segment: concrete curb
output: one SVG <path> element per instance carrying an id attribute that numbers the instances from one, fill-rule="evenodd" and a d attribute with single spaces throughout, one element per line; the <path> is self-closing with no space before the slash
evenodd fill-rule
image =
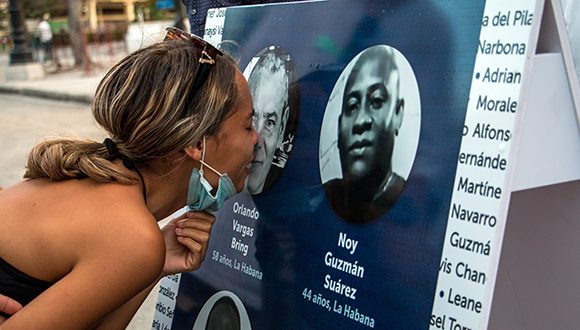
<path id="1" fill-rule="evenodd" d="M 85 104 L 91 104 L 93 97 L 88 95 L 73 94 L 62 92 L 42 90 L 24 87 L 18 87 L 4 86 L 0 85 L 0 93 L 11 94 L 17 94 L 27 96 L 35 97 L 60 101 L 75 102 Z"/>

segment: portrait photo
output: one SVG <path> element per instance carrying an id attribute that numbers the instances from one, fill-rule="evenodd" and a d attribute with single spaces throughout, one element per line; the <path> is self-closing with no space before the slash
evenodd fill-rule
<path id="1" fill-rule="evenodd" d="M 418 146 L 421 121 L 421 105 L 418 85 L 413 70 L 403 54 L 396 49 L 386 45 L 375 45 L 364 50 L 351 60 L 339 77 L 332 91 L 325 111 L 320 135 L 319 154 L 320 174 L 325 193 L 334 211 L 343 219 L 351 223 L 367 223 L 377 219 L 387 212 L 396 202 L 404 187 L 411 170 Z"/>
<path id="2" fill-rule="evenodd" d="M 272 45 L 262 50 L 254 56 L 244 71 L 244 75 L 247 79 L 253 100 L 254 108 L 253 124 L 259 136 L 258 142 L 255 148 L 255 157 L 250 166 L 249 174 L 246 180 L 246 187 L 249 193 L 253 195 L 259 194 L 268 189 L 281 173 L 289 158 L 294 144 L 299 109 L 298 90 L 294 75 L 294 66 L 291 56 L 278 46 Z"/>
<path id="3" fill-rule="evenodd" d="M 252 329 L 251 324 L 245 306 L 238 296 L 230 291 L 224 290 L 216 293 L 209 298 L 203 306 L 196 320 L 192 330 L 233 330 Z"/>

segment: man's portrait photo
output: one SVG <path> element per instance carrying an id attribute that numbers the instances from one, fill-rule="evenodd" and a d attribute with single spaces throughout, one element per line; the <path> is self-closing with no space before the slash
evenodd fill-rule
<path id="1" fill-rule="evenodd" d="M 411 66 L 402 54 L 391 46 L 378 45 L 366 49 L 356 56 L 341 74 L 331 94 L 323 120 L 319 150 L 321 179 L 324 186 L 325 193 L 334 211 L 343 219 L 351 223 L 367 223 L 377 219 L 393 207 L 402 192 L 411 169 L 418 146 L 420 127 L 420 98 L 417 82 Z"/>
<path id="2" fill-rule="evenodd" d="M 278 46 L 271 46 L 264 49 L 256 55 L 247 67 L 244 72 L 249 84 L 254 106 L 254 125 L 259 135 L 258 143 L 255 148 L 255 157 L 250 166 L 250 170 L 246 183 L 247 191 L 253 195 L 259 194 L 268 188 L 278 178 L 288 159 L 294 142 L 297 121 L 298 107 L 297 85 L 294 81 L 294 67 L 291 57 Z"/>
<path id="3" fill-rule="evenodd" d="M 205 302 L 198 315 L 193 326 L 192 330 L 229 330 L 252 329 L 249 317 L 247 313 L 246 308 L 240 298 L 231 291 L 224 290 L 215 293 Z"/>

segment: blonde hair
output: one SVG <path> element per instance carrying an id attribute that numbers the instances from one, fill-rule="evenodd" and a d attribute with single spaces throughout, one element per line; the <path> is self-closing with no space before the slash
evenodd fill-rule
<path id="1" fill-rule="evenodd" d="M 129 160 L 137 166 L 148 166 L 153 160 L 162 160 L 168 156 L 184 150 L 187 146 L 195 146 L 202 137 L 217 133 L 223 121 L 233 112 L 239 93 L 235 80 L 236 64 L 229 55 L 219 56 L 199 90 L 192 90 L 198 67 L 198 49 L 189 41 L 164 41 L 139 50 L 129 55 L 110 69 L 98 86 L 92 106 L 93 115 L 99 125 L 106 130 L 115 143 L 121 158 Z M 116 170 L 110 160 L 109 152 L 103 143 L 75 138 L 57 138 L 38 143 L 30 152 L 24 179 L 47 178 L 54 181 L 88 177 L 100 182 L 118 182 L 124 184 L 132 184 L 137 182 L 136 178 Z"/>

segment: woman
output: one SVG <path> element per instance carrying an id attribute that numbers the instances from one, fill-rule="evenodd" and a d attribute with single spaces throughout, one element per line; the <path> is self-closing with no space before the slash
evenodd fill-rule
<path id="1" fill-rule="evenodd" d="M 151 289 L 161 276 L 197 269 L 205 254 L 214 217 L 204 210 L 216 210 L 229 197 L 242 189 L 258 136 L 252 125 L 252 102 L 247 83 L 231 58 L 202 41 L 177 30 L 169 30 L 166 40 L 135 52 L 114 66 L 105 76 L 98 87 L 92 108 L 95 119 L 110 135 L 103 143 L 71 138 L 44 141 L 35 146 L 29 156 L 24 181 L 3 190 L 0 194 L 0 293 L 22 303 L 25 307 L 2 323 L 2 329 L 53 329 L 120 329 L 126 326 Z M 187 204 L 190 210 L 160 230 L 156 222 L 173 214 Z"/>

